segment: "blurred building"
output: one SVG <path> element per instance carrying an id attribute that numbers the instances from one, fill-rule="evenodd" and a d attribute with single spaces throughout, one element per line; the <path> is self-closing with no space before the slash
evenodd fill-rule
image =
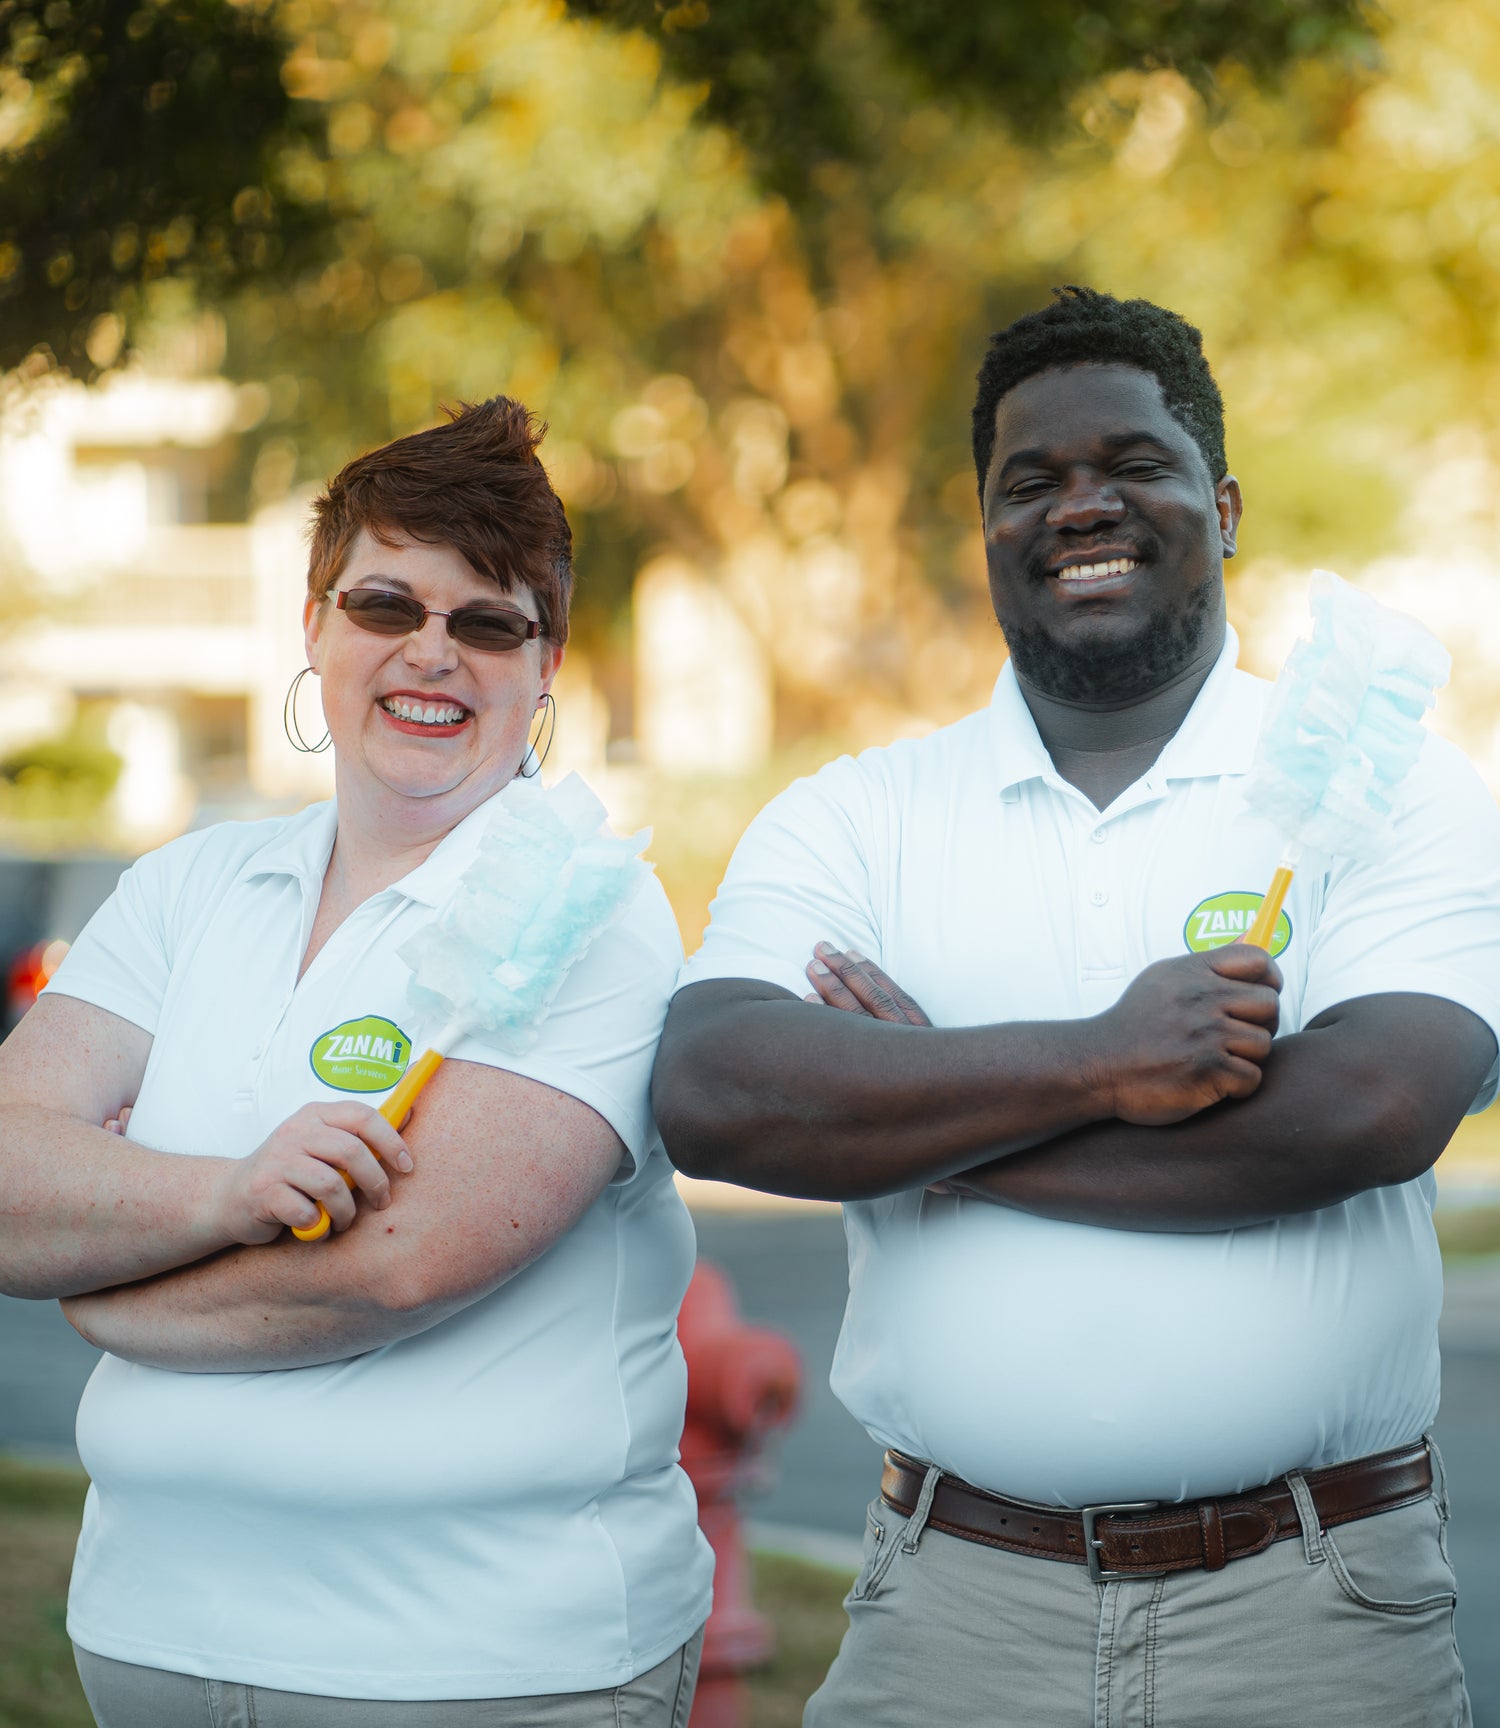
<path id="1" fill-rule="evenodd" d="M 305 578 L 304 501 L 279 505 L 248 520 L 214 520 L 237 455 L 241 394 L 224 380 L 164 378 L 129 372 L 94 390 L 63 381 L 44 388 L 14 411 L 0 439 L 0 509 L 9 561 L 24 574 L 25 598 L 14 602 L 0 650 L 0 753 L 67 731 L 83 707 L 102 717 L 106 742 L 124 763 L 109 809 L 108 839 L 125 851 L 155 843 L 212 814 L 258 813 L 326 795 L 331 782 L 327 758 L 297 756 L 282 734 L 282 704 L 289 679 L 301 664 L 300 607 Z"/>

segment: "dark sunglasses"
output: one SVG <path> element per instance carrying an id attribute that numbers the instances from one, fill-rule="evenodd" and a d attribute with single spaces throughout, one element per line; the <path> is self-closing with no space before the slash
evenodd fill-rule
<path id="1" fill-rule="evenodd" d="M 382 590 L 361 588 L 337 591 L 335 605 L 357 626 L 374 634 L 395 637 L 420 630 L 430 616 L 444 618 L 449 635 L 463 645 L 482 652 L 509 652 L 540 636 L 540 623 L 515 609 L 478 604 L 447 612 L 432 611 L 412 597 Z"/>

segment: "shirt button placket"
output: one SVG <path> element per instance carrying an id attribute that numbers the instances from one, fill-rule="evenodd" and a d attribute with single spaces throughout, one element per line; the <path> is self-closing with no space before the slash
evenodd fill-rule
<path id="1" fill-rule="evenodd" d="M 1124 964 L 1123 929 L 1116 876 L 1119 848 L 1106 825 L 1094 826 L 1082 856 L 1084 898 L 1086 902 L 1081 921 L 1079 952 L 1084 983 L 1099 982 L 1118 977 Z"/>

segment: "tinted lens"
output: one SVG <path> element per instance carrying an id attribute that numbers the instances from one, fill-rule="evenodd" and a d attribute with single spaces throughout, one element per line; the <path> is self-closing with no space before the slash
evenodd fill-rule
<path id="1" fill-rule="evenodd" d="M 378 634 L 401 635 L 420 628 L 427 616 L 424 607 L 413 598 L 378 590 L 352 589 L 340 593 L 339 602 L 352 621 L 367 630 Z"/>
<path id="2" fill-rule="evenodd" d="M 461 644 L 480 651 L 501 652 L 518 648 L 536 633 L 533 621 L 518 612 L 494 608 L 459 609 L 451 615 L 449 626 L 452 634 Z"/>

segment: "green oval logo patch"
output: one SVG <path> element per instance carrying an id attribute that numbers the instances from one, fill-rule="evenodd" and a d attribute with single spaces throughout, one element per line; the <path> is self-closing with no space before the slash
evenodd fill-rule
<path id="1" fill-rule="evenodd" d="M 411 1047 L 409 1038 L 392 1021 L 373 1015 L 345 1022 L 315 1038 L 310 1053 L 310 1064 L 317 1077 L 330 1087 L 349 1092 L 368 1093 L 386 1091 L 395 1085 L 409 1064 Z"/>
<path id="2" fill-rule="evenodd" d="M 1228 891 L 1204 899 L 1189 915 L 1184 928 L 1184 942 L 1191 952 L 1205 952 L 1239 940 L 1251 926 L 1264 898 L 1259 892 Z M 1289 919 L 1284 910 L 1277 918 L 1269 948 L 1272 957 L 1279 956 L 1288 946 L 1292 933 Z"/>

